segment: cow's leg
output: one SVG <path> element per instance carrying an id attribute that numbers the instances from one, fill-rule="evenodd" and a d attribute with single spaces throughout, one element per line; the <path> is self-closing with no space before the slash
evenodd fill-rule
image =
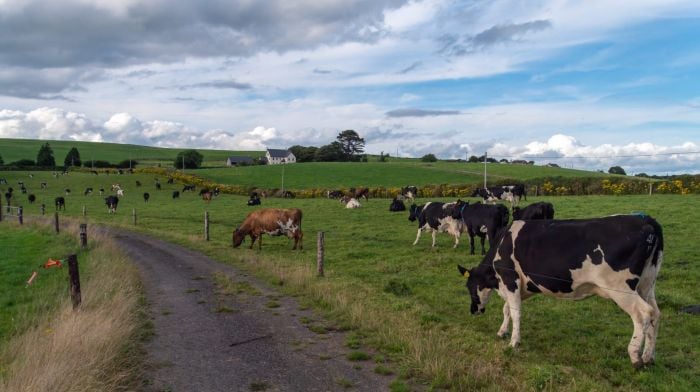
<path id="1" fill-rule="evenodd" d="M 479 238 L 480 236 L 481 250 L 481 254 L 484 255 L 485 255 L 485 244 L 484 246 L 485 239 L 485 235 L 482 233 L 480 233 Z"/>
<path id="2" fill-rule="evenodd" d="M 509 307 L 508 311 L 510 315 L 512 324 L 512 332 L 510 342 L 510 346 L 516 348 L 520 343 L 520 311 L 522 299 L 521 300 L 519 284 L 518 285 L 516 279 L 516 285 L 515 292 L 511 292 L 503 282 L 499 282 L 499 293 L 503 293 L 502 297 L 504 298 L 505 302 L 504 307 Z M 504 309 L 504 317 L 506 311 Z"/>
<path id="3" fill-rule="evenodd" d="M 459 244 L 459 238 L 460 234 L 458 230 L 456 234 L 454 234 L 454 236 L 455 242 L 453 248 L 457 248 L 457 247 Z"/>
<path id="4" fill-rule="evenodd" d="M 261 250 L 262 242 L 262 232 L 258 237 L 258 246 L 259 250 Z"/>
<path id="5" fill-rule="evenodd" d="M 436 247 L 436 242 L 437 230 L 432 230 L 432 247 Z"/>
<path id="6" fill-rule="evenodd" d="M 640 354 L 644 341 L 645 336 L 649 327 L 654 311 L 651 305 L 646 302 L 643 298 L 636 293 L 622 292 L 610 292 L 608 294 L 612 300 L 631 317 L 634 325 L 633 335 L 628 346 L 628 353 L 632 363 L 635 368 L 640 368 L 643 364 Z"/>
<path id="7" fill-rule="evenodd" d="M 474 232 L 473 234 L 470 230 L 469 234 L 470 240 L 470 254 L 473 255 L 475 254 L 474 247 Z"/>
<path id="8" fill-rule="evenodd" d="M 298 249 L 301 250 L 303 249 L 303 232 L 300 230 L 298 230 L 298 237 L 299 245 Z"/>
<path id="9" fill-rule="evenodd" d="M 656 302 L 654 291 L 652 287 L 652 291 L 648 294 L 646 299 L 648 304 L 652 307 L 652 311 L 650 324 L 646 331 L 644 349 L 642 355 L 642 361 L 644 365 L 652 364 L 654 361 L 656 340 L 658 332 L 660 320 L 660 311 Z"/>
<path id="10" fill-rule="evenodd" d="M 497 334 L 499 337 L 503 338 L 508 332 L 508 328 L 511 320 L 510 313 L 510 308 L 507 302 L 505 302 L 503 308 L 503 321 L 500 328 Z"/>
<path id="11" fill-rule="evenodd" d="M 249 249 L 252 249 L 257 237 L 253 234 L 251 233 L 250 235 L 251 239 L 251 243 L 249 247 Z"/>
<path id="12" fill-rule="evenodd" d="M 417 232 L 417 235 L 415 240 L 413 244 L 415 246 L 418 242 L 421 236 L 422 230 L 420 227 Z"/>

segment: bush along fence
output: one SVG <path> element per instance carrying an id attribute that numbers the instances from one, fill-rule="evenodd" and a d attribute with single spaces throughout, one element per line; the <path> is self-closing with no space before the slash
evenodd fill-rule
<path id="1" fill-rule="evenodd" d="M 673 194 L 700 194 L 700 176 L 682 176 L 677 179 L 665 181 L 643 179 L 631 177 L 608 178 L 592 177 L 579 177 L 575 178 L 561 177 L 550 177 L 534 179 L 525 181 L 509 180 L 500 180 L 489 183 L 489 186 L 508 185 L 516 183 L 524 183 L 527 187 L 528 194 L 533 196 L 540 195 L 548 196 L 565 195 L 625 195 L 654 193 Z M 172 179 L 183 184 L 194 185 L 200 188 L 218 189 L 223 193 L 247 196 L 253 191 L 264 192 L 269 196 L 282 196 L 282 190 L 278 188 L 272 188 L 266 189 L 243 185 L 221 184 L 199 176 L 164 168 L 151 167 L 135 169 L 134 173 L 148 173 Z M 482 185 L 478 184 L 432 184 L 419 186 L 419 197 L 423 198 L 438 197 L 454 197 L 463 198 L 470 197 L 476 188 Z M 325 198 L 328 191 L 339 190 L 347 193 L 350 188 L 310 188 L 301 190 L 295 189 L 284 189 L 294 193 L 295 197 L 302 198 Z M 370 198 L 392 198 L 401 193 L 401 187 L 369 187 Z"/>

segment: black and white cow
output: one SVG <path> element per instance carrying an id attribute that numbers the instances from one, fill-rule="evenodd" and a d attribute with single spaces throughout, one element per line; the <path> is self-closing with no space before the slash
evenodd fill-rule
<path id="1" fill-rule="evenodd" d="M 55 198 L 55 206 L 57 211 L 61 209 L 63 209 L 65 212 L 65 198 L 60 196 Z"/>
<path id="2" fill-rule="evenodd" d="M 453 218 L 454 210 L 456 203 L 429 202 L 424 205 L 418 206 L 413 203 L 410 207 L 409 221 L 414 221 L 418 220 L 418 229 L 416 239 L 412 245 L 417 244 L 423 231 L 428 230 L 432 231 L 432 247 L 436 247 L 436 234 L 439 232 L 446 232 L 453 236 L 455 241 L 453 248 L 458 247 L 460 237 L 462 230 L 462 224 L 460 220 Z"/>
<path id="3" fill-rule="evenodd" d="M 500 204 L 494 205 L 487 205 L 479 202 L 470 205 L 466 202 L 458 201 L 454 211 L 453 218 L 460 220 L 468 234 L 470 238 L 470 253 L 474 255 L 474 237 L 479 236 L 481 243 L 481 255 L 485 254 L 484 239 L 488 236 L 490 247 L 494 246 L 498 230 L 508 225 L 509 215 L 508 209 L 504 206 Z"/>
<path id="4" fill-rule="evenodd" d="M 93 188 L 91 187 L 87 187 L 84 192 L 85 197 L 86 196 L 92 193 L 93 192 Z"/>
<path id="5" fill-rule="evenodd" d="M 184 185 L 182 191 L 183 193 L 189 191 L 195 191 L 196 187 L 195 185 Z"/>
<path id="6" fill-rule="evenodd" d="M 396 212 L 405 211 L 406 207 L 403 201 L 396 198 L 394 198 L 390 206 L 389 211 L 392 212 Z"/>
<path id="7" fill-rule="evenodd" d="M 472 194 L 471 197 L 481 197 L 485 203 L 495 204 L 499 200 L 503 200 L 508 201 L 511 205 L 511 209 L 517 205 L 523 196 L 525 196 L 525 187 L 521 184 L 513 185 L 497 186 L 484 188 L 477 187 Z"/>
<path id="8" fill-rule="evenodd" d="M 172 198 L 175 199 L 179 198 L 180 196 L 180 192 L 178 191 L 173 191 L 172 194 Z"/>
<path id="9" fill-rule="evenodd" d="M 144 202 L 148 203 L 148 202 L 150 198 L 150 194 L 148 192 L 144 192 L 143 196 L 144 200 Z"/>
<path id="10" fill-rule="evenodd" d="M 519 207 L 514 207 L 513 212 L 513 220 L 521 220 L 544 219 L 553 219 L 554 215 L 554 208 L 552 204 L 547 202 L 538 202 L 529 205 L 521 210 Z"/>
<path id="11" fill-rule="evenodd" d="M 119 197 L 112 195 L 109 196 L 105 198 L 105 202 L 108 208 L 109 213 L 116 213 L 119 201 Z"/>
<path id="12" fill-rule="evenodd" d="M 458 265 L 459 272 L 467 277 L 467 285 L 471 298 L 471 314 L 483 313 L 493 289 L 506 301 L 503 307 L 504 318 L 497 335 L 503 338 L 512 320 L 511 346 L 516 347 L 520 342 L 521 301 L 537 293 L 555 297 L 576 300 L 595 295 L 611 299 L 633 319 L 634 331 L 627 350 L 634 367 L 653 363 L 656 340 L 660 319 L 660 312 L 655 299 L 655 282 L 662 262 L 664 245 L 661 226 L 652 218 L 644 215 L 618 215 L 601 218 L 574 220 L 545 220 L 515 221 L 500 233 L 497 246 L 491 248 L 480 265 L 469 270 Z"/>
<path id="13" fill-rule="evenodd" d="M 415 186 L 407 186 L 402 188 L 401 189 L 401 195 L 405 198 L 413 202 L 414 199 L 418 197 L 418 188 Z"/>
<path id="14" fill-rule="evenodd" d="M 340 190 L 334 190 L 330 191 L 331 190 L 327 191 L 327 198 L 332 199 L 338 199 L 344 196 L 344 193 Z"/>

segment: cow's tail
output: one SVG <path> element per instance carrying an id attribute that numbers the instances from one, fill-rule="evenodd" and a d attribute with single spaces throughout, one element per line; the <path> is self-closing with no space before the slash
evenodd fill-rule
<path id="1" fill-rule="evenodd" d="M 654 219 L 648 216 L 644 216 L 644 222 L 652 227 L 654 237 L 653 240 L 655 243 L 654 252 L 652 260 L 652 265 L 656 266 L 661 263 L 661 259 L 663 254 L 664 247 L 664 243 L 663 232 L 661 225 Z"/>

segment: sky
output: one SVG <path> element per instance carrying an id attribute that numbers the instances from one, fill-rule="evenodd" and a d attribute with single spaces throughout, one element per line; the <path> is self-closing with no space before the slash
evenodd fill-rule
<path id="1" fill-rule="evenodd" d="M 700 2 L 693 0 L 533 0 L 529 1 L 389 0 L 210 0 L 147 1 L 127 0 L 0 0 L 0 137 L 115 142 L 157 146 L 247 150 L 329 144 L 341 130 L 354 129 L 365 139 L 367 153 L 419 157 L 430 152 L 441 158 L 464 158 L 485 153 L 496 158 L 535 160 L 539 164 L 551 162 L 568 167 L 601 170 L 620 164 L 628 173 L 700 173 Z"/>

